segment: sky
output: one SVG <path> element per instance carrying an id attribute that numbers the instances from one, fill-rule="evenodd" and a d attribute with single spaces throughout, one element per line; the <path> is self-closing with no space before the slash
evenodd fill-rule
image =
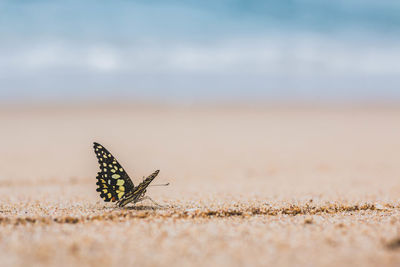
<path id="1" fill-rule="evenodd" d="M 400 101 L 400 2 L 396 0 L 264 0 L 210 0 L 194 1 L 164 0 L 68 1 L 49 0 L 15 1 L 0 0 L 0 102 L 116 100 L 190 102 L 210 101 Z"/>

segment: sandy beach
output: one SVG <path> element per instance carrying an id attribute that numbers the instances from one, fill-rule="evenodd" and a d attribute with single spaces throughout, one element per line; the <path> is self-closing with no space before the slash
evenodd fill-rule
<path id="1" fill-rule="evenodd" d="M 0 107 L 0 138 L 0 265 L 5 266 L 133 266 L 395 266 L 400 266 L 400 107 L 303 107 L 197 106 L 115 105 L 100 104 L 84 106 Z M 147 194 L 164 207 L 156 208 L 150 201 L 123 208 L 102 201 L 96 189 L 97 162 L 91 146 L 94 141 L 101 143 L 117 158 L 136 184 L 156 169 L 162 170 L 153 184 L 170 182 L 170 187 L 150 187 Z"/>

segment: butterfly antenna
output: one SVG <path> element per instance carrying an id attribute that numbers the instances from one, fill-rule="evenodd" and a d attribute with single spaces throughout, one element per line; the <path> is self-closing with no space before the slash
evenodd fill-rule
<path id="1" fill-rule="evenodd" d="M 165 183 L 167 184 L 162 184 L 148 185 L 151 186 L 167 186 L 171 183 Z"/>

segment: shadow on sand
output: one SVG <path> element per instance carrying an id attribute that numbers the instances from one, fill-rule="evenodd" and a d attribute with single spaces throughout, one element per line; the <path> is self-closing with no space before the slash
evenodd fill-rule
<path id="1" fill-rule="evenodd" d="M 167 205 L 163 206 L 149 205 L 137 205 L 133 206 L 130 206 L 120 207 L 120 209 L 131 210 L 138 210 L 136 211 L 145 210 L 163 210 L 171 208 L 172 206 Z"/>

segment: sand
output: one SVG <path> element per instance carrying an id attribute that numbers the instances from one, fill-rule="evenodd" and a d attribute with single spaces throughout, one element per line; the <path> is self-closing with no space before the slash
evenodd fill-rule
<path id="1" fill-rule="evenodd" d="M 103 103 L 98 105 L 30 107 L 0 107 L 0 138 L 0 266 L 69 266 L 73 265 L 92 266 L 379 266 L 400 266 L 400 107 L 298 107 L 204 106 L 108 105 Z M 100 142 L 112 152 L 137 184 L 145 176 L 157 169 L 162 170 L 153 183 L 170 183 L 170 187 L 151 187 L 147 194 L 165 207 L 157 208 L 150 201 L 124 208 L 102 202 L 96 190 L 97 161 L 92 150 L 92 141 Z"/>

